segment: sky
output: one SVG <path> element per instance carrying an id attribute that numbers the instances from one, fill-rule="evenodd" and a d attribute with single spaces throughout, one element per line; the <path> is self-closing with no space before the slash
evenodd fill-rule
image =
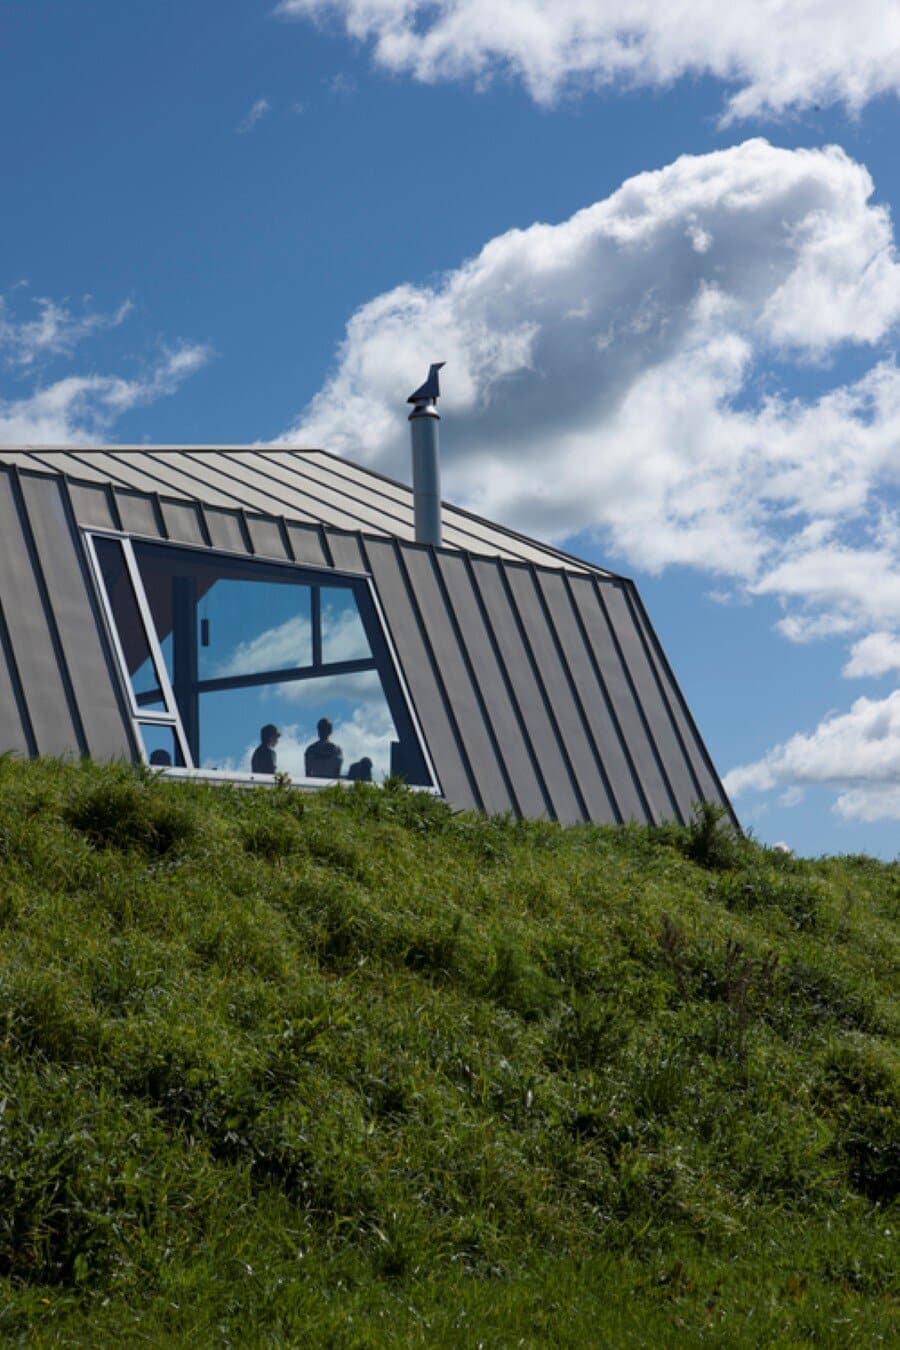
<path id="1" fill-rule="evenodd" d="M 258 443 L 318 445 L 408 481 L 406 395 L 443 359 L 443 482 L 447 498 L 634 578 L 741 820 L 759 839 L 804 852 L 900 853 L 900 275 L 894 219 L 900 202 L 900 7 L 895 0 L 668 0 L 199 0 L 122 5 L 121 0 L 0 0 L 0 443 Z"/>

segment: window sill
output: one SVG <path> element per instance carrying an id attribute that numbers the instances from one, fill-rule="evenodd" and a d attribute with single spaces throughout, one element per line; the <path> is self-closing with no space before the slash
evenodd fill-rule
<path id="1" fill-rule="evenodd" d="M 264 787 L 271 789 L 279 785 L 278 775 L 266 775 L 224 770 L 171 767 L 167 766 L 147 766 L 155 776 L 174 781 L 193 781 L 232 785 L 245 788 Z M 284 786 L 303 791 L 316 791 L 337 785 L 345 789 L 354 787 L 354 781 L 345 778 L 331 779 L 290 776 Z M 444 795 L 435 786 L 409 785 L 409 791 L 440 797 Z M 381 786 L 375 782 L 369 786 Z"/>

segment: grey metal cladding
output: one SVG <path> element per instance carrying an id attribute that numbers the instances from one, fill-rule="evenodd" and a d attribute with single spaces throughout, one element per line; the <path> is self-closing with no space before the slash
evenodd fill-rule
<path id="1" fill-rule="evenodd" d="M 291 549 L 296 562 L 314 566 L 328 566 L 326 554 L 322 527 L 315 525 L 306 526 L 288 522 L 286 526 Z"/>
<path id="2" fill-rule="evenodd" d="M 440 672 L 444 691 L 454 715 L 470 777 L 476 786 L 481 808 L 491 814 L 499 814 L 513 809 L 513 802 L 497 754 L 491 728 L 486 716 L 483 702 L 455 630 L 454 618 L 448 607 L 435 567 L 432 550 L 419 546 L 401 545 L 408 577 L 427 631 L 435 661 Z"/>
<path id="3" fill-rule="evenodd" d="M 637 623 L 644 636 L 683 746 L 690 762 L 698 789 L 697 800 L 719 802 L 727 808 L 736 825 L 738 822 L 722 783 L 701 737 L 657 635 L 651 623 L 636 587 L 632 587 L 630 596 Z"/>
<path id="4" fill-rule="evenodd" d="M 685 821 L 690 817 L 692 803 L 697 799 L 698 789 L 682 747 L 679 743 L 671 716 L 663 698 L 629 602 L 629 583 L 622 582 L 615 585 L 603 585 L 600 590 L 635 692 L 635 698 L 647 725 L 659 767 L 674 809 L 667 812 Z"/>
<path id="5" fill-rule="evenodd" d="M 10 649 L 17 665 L 23 695 L 32 727 L 36 752 L 42 754 L 82 753 L 82 747 L 73 717 L 71 697 L 61 665 L 56 635 L 52 631 L 25 509 L 13 471 L 0 469 L 0 589 Z M 7 692 L 7 701 L 12 699 L 13 689 Z"/>
<path id="6" fill-rule="evenodd" d="M 237 447 L 152 447 L 42 448 L 26 451 L 0 447 L 0 461 L 66 475 L 71 479 L 112 485 L 122 489 L 189 500 L 223 508 L 241 508 L 278 518 L 283 517 L 410 540 L 414 537 L 412 490 L 403 484 L 324 451 L 293 448 Z M 609 574 L 549 546 L 444 503 L 445 541 L 448 546 L 601 575 Z"/>
<path id="7" fill-rule="evenodd" d="M 69 494 L 77 520 L 83 525 L 93 528 L 109 530 L 117 528 L 118 522 L 114 515 L 114 505 L 111 492 L 107 485 L 89 486 L 72 482 L 69 486 Z"/>
<path id="8" fill-rule="evenodd" d="M 176 542 L 194 545 L 202 545 L 208 542 L 204 535 L 199 508 L 195 505 L 164 499 L 162 503 L 162 511 L 167 538 Z"/>
<path id="9" fill-rule="evenodd" d="M 488 725 L 509 790 L 509 806 L 517 813 L 529 818 L 537 818 L 549 812 L 549 801 L 535 762 L 535 757 L 514 701 L 496 649 L 494 637 L 475 589 L 467 556 L 442 549 L 435 556 L 461 644 L 467 656 L 483 704 Z"/>
<path id="10" fill-rule="evenodd" d="M 623 734 L 612 707 L 603 672 L 594 659 L 589 640 L 578 614 L 565 574 L 541 568 L 536 570 L 537 581 L 545 600 L 548 615 L 559 642 L 567 671 L 575 687 L 583 714 L 589 728 L 591 742 L 618 821 L 643 820 L 647 815 L 647 806 L 641 795 L 636 773 Z"/>
<path id="11" fill-rule="evenodd" d="M 281 560 L 285 560 L 291 557 L 279 522 L 270 518 L 246 514 L 245 519 L 255 555 Z"/>
<path id="12" fill-rule="evenodd" d="M 601 597 L 601 589 L 592 578 L 573 577 L 569 579 L 572 595 L 597 668 L 601 671 L 612 708 L 633 765 L 644 805 L 642 818 L 657 822 L 672 818 L 674 812 L 674 804 L 661 771 L 655 747 L 640 707 L 620 648 Z M 603 590 L 616 583 L 603 582 Z"/>
<path id="13" fill-rule="evenodd" d="M 561 658 L 559 642 L 549 620 L 545 602 L 531 566 L 505 563 L 503 568 L 509 588 L 522 619 L 547 704 L 579 793 L 579 797 L 587 819 L 600 822 L 615 822 L 617 811 L 610 794 L 593 744 L 589 725 L 569 671 Z"/>
<path id="14" fill-rule="evenodd" d="M 122 705 L 78 535 L 63 481 L 23 475 L 22 492 L 68 676 L 87 754 L 102 760 L 132 757 L 132 748 Z"/>
<path id="15" fill-rule="evenodd" d="M 427 639 L 422 617 L 413 599 L 400 556 L 400 547 L 392 542 L 373 539 L 366 540 L 365 553 L 377 590 L 385 618 L 444 794 L 453 803 L 464 808 L 476 808 L 480 805 L 475 787 L 463 757 L 458 729 Z"/>
<path id="16" fill-rule="evenodd" d="M 122 528 L 125 532 L 142 536 L 157 537 L 162 534 L 161 517 L 158 506 L 153 496 L 119 488 L 114 488 L 113 497 Z"/>
<path id="17" fill-rule="evenodd" d="M 365 573 L 367 569 L 362 548 L 361 538 L 358 534 L 328 529 L 326 533 L 332 566 L 337 569 L 352 572 Z"/>
<path id="18" fill-rule="evenodd" d="M 12 645 L 0 599 L 0 752 L 11 751 L 28 756 L 36 754 L 37 750 Z"/>
<path id="19" fill-rule="evenodd" d="M 204 506 L 203 511 L 207 532 L 214 548 L 235 552 L 243 552 L 247 550 L 246 528 L 240 512 L 223 508 Z"/>
<path id="20" fill-rule="evenodd" d="M 546 693 L 541 684 L 524 630 L 532 615 L 520 615 L 511 597 L 500 563 L 492 559 L 472 559 L 473 574 L 485 607 L 510 686 L 532 746 L 549 797 L 552 816 L 566 824 L 586 820 L 587 814 L 555 723 Z"/>

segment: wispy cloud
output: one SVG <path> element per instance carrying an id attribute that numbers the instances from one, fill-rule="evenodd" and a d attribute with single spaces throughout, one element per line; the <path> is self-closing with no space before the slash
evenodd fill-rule
<path id="1" fill-rule="evenodd" d="M 346 99 L 351 97 L 356 93 L 357 87 L 356 80 L 351 76 L 343 72 L 338 72 L 322 80 L 324 85 L 332 96 L 339 99 Z"/>
<path id="2" fill-rule="evenodd" d="M 26 378 L 32 387 L 25 393 L 0 391 L 0 444 L 84 444 L 103 436 L 119 417 L 137 407 L 170 395 L 214 357 L 210 344 L 182 341 L 160 345 L 154 353 L 138 361 L 138 374 L 127 378 L 118 375 L 70 373 L 48 381 L 45 373 L 52 362 L 71 361 L 76 346 L 124 323 L 134 308 L 129 300 L 108 314 L 92 310 L 86 301 L 81 312 L 74 312 L 69 302 L 41 298 L 33 303 L 38 312 L 21 314 L 7 297 L 0 297 L 0 359 L 18 391 Z"/>
<path id="3" fill-rule="evenodd" d="M 44 386 L 25 396 L 11 399 L 0 398 L 0 445 L 40 445 L 87 444 L 103 437 L 116 420 L 133 409 L 174 393 L 186 379 L 207 364 L 213 357 L 213 350 L 205 344 L 182 344 L 164 352 L 137 377 L 128 379 L 116 376 L 92 375 L 70 375 Z"/>
<path id="4" fill-rule="evenodd" d="M 317 20 L 336 15 L 354 40 L 372 43 L 375 63 L 391 72 L 408 74 L 427 83 L 470 77 L 482 85 L 498 74 L 520 79 L 536 101 L 547 105 L 563 95 L 618 86 L 666 86 L 685 76 L 711 76 L 736 89 L 728 101 L 725 120 L 784 112 L 789 109 L 841 102 L 854 113 L 880 94 L 900 92 L 900 12 L 894 0 L 794 0 L 790 3 L 761 4 L 759 0 L 695 0 L 689 5 L 649 3 L 642 0 L 515 0 L 493 5 L 481 0 L 280 0 L 274 12 L 284 17 Z"/>
<path id="5" fill-rule="evenodd" d="M 270 114 L 272 106 L 268 98 L 260 97 L 254 103 L 246 115 L 240 122 L 236 128 L 236 133 L 240 135 L 248 134 L 265 118 Z"/>
<path id="6" fill-rule="evenodd" d="M 48 359 L 70 354 L 79 343 L 97 334 L 119 327 L 133 310 L 132 302 L 128 299 L 112 312 L 104 313 L 91 309 L 89 298 L 85 298 L 77 311 L 69 301 L 57 301 L 44 297 L 36 297 L 26 306 L 27 314 L 21 315 L 21 295 L 18 295 L 19 308 L 12 306 L 9 296 L 0 296 L 0 356 L 7 368 L 28 373 Z M 14 287 L 13 292 L 21 291 L 22 287 Z"/>

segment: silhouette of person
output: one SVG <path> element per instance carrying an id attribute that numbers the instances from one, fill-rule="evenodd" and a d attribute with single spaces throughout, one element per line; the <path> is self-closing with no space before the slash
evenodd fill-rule
<path id="1" fill-rule="evenodd" d="M 251 769 L 253 773 L 273 775 L 277 772 L 277 766 L 276 745 L 280 737 L 280 730 L 273 724 L 265 724 L 260 731 L 260 743 L 254 751 L 251 761 Z"/>
<path id="2" fill-rule="evenodd" d="M 366 782 L 372 782 L 372 760 L 368 757 L 364 757 L 350 765 L 347 774 L 348 780 Z"/>
<path id="3" fill-rule="evenodd" d="M 304 754 L 306 776 L 336 779 L 340 777 L 343 755 L 341 748 L 330 740 L 334 725 L 329 719 L 323 717 L 317 723 L 318 739 L 307 747 Z"/>
<path id="4" fill-rule="evenodd" d="M 152 751 L 149 757 L 149 765 L 157 767 L 168 767 L 172 765 L 172 761 L 171 754 L 166 750 L 161 748 Z"/>

